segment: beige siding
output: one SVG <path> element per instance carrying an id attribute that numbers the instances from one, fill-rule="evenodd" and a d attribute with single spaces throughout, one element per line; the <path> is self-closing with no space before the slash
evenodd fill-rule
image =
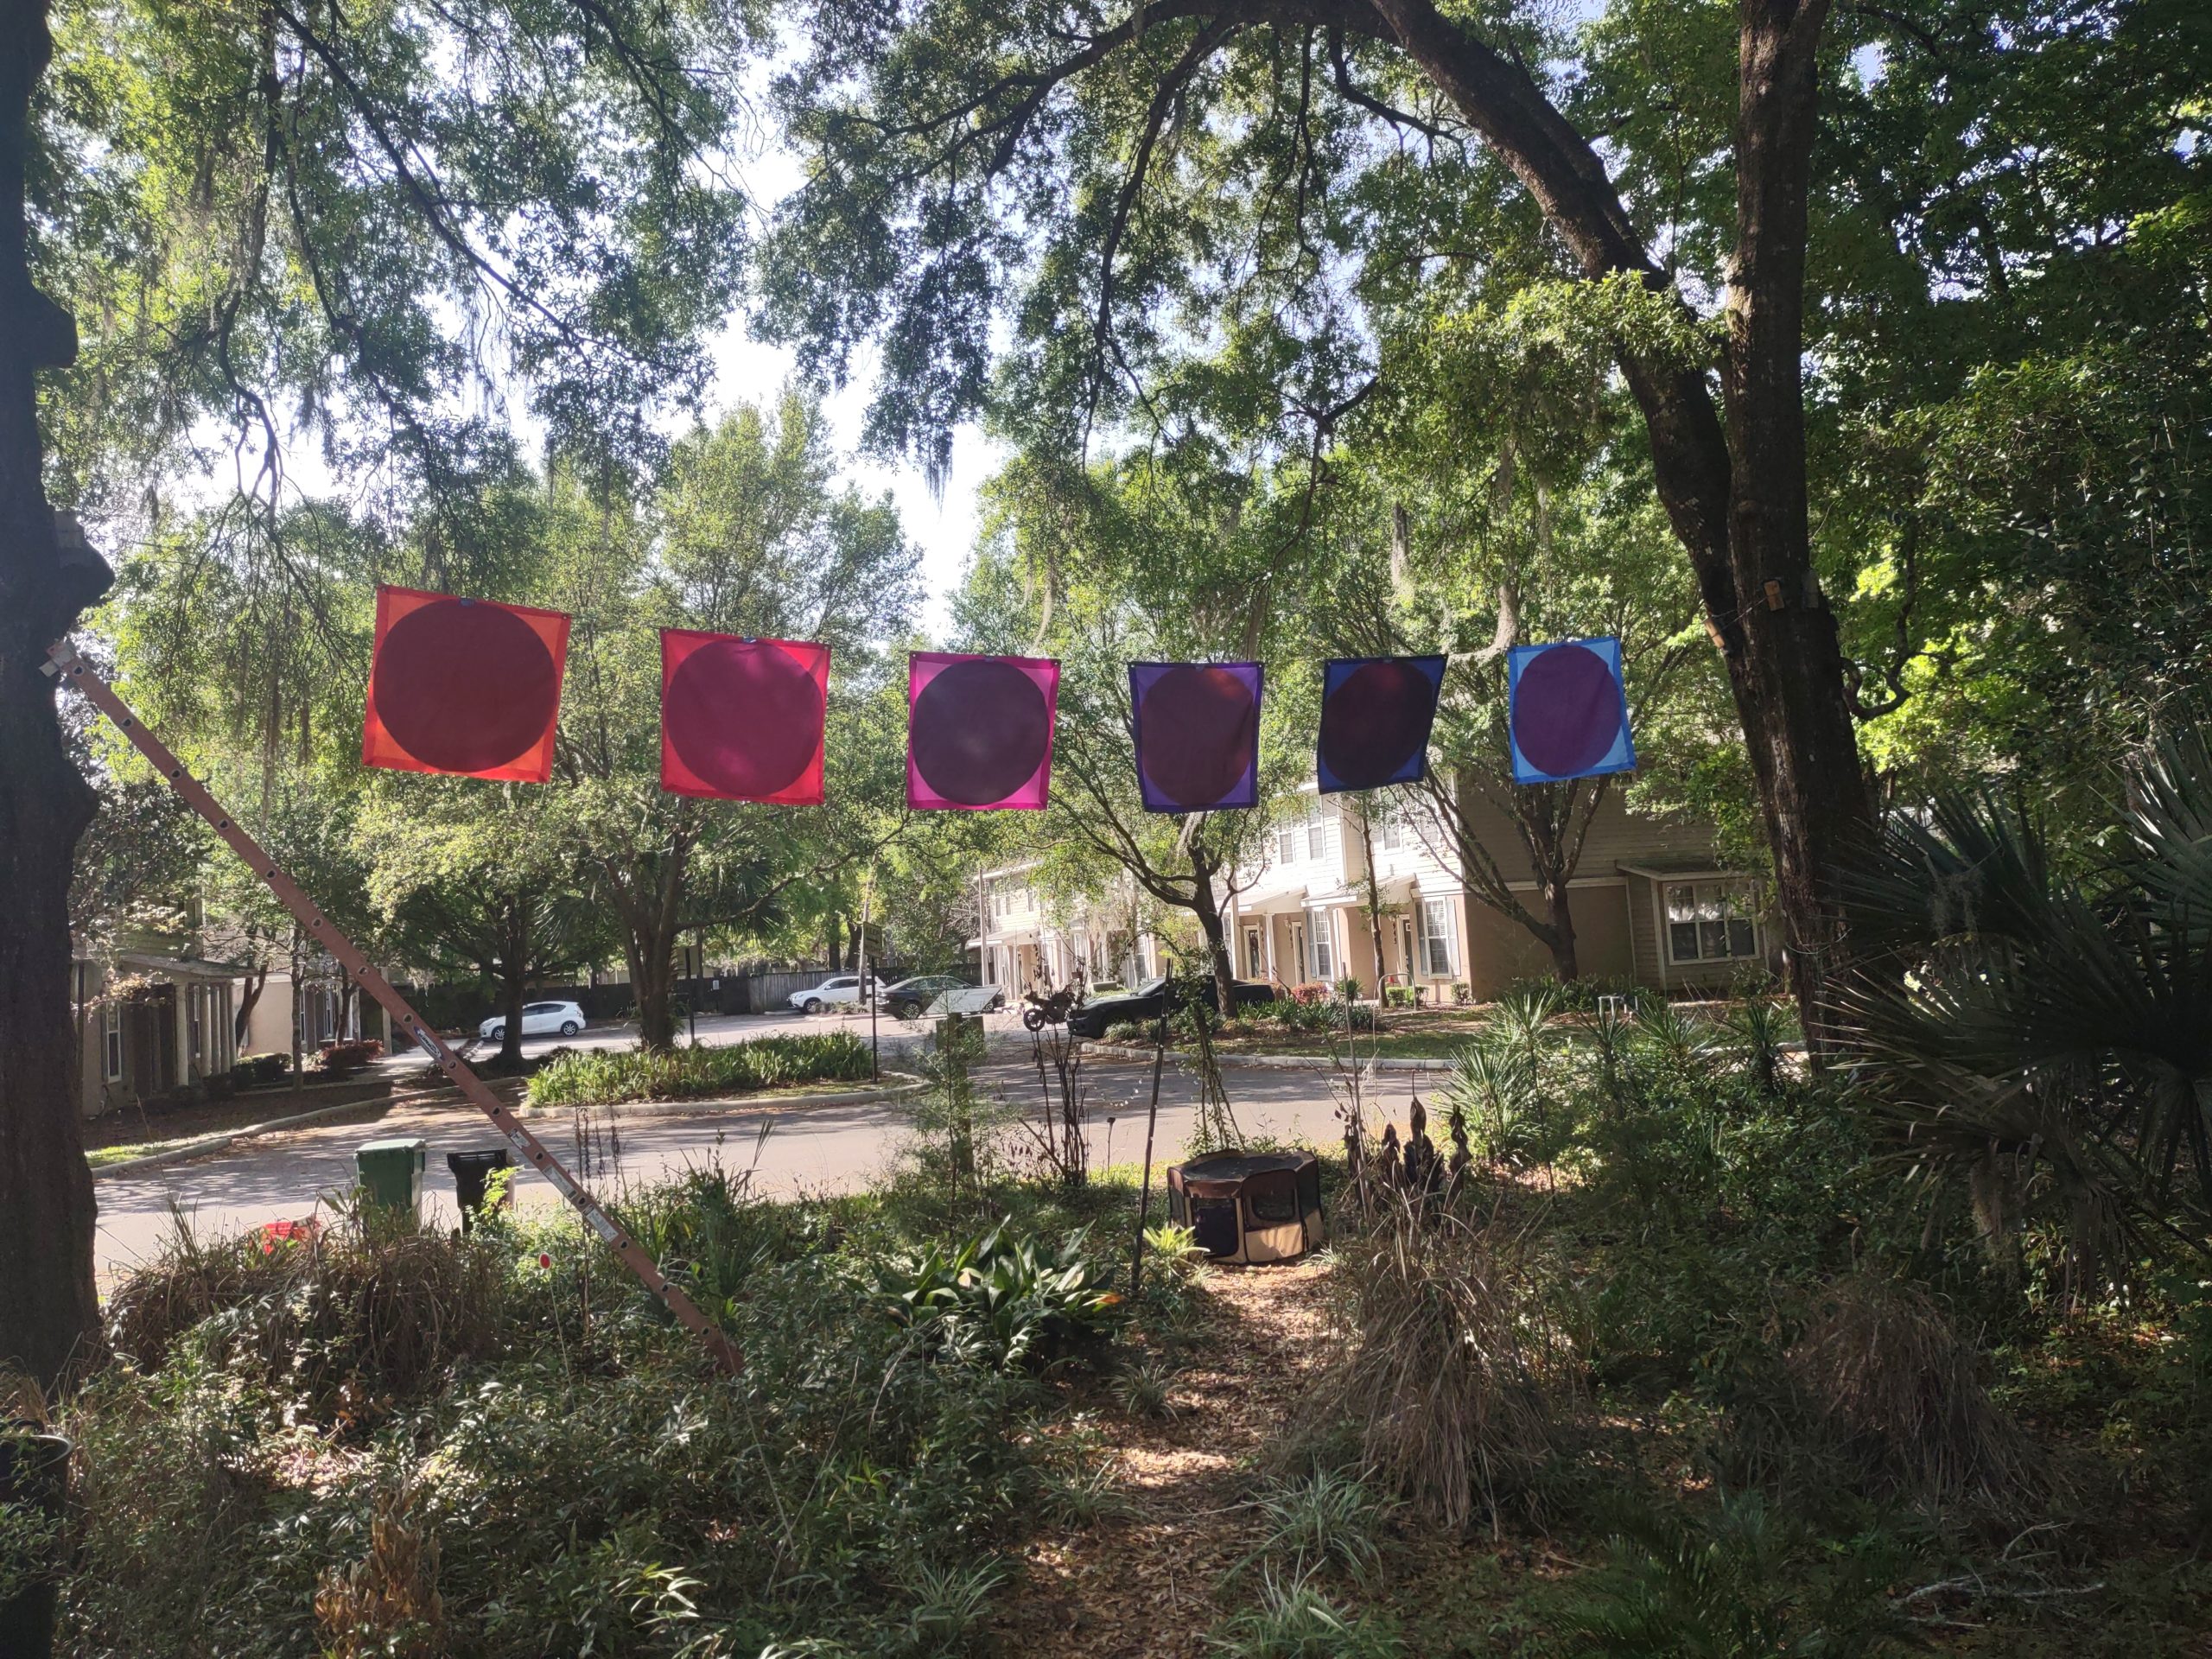
<path id="1" fill-rule="evenodd" d="M 1487 905 L 1471 899 L 1466 906 L 1471 943 L 1468 982 L 1477 1001 L 1494 999 L 1517 978 L 1550 976 L 1554 969 L 1550 952 L 1528 929 Z M 1621 977 L 1633 971 L 1626 887 L 1608 885 L 1570 888 L 1569 904 L 1576 931 L 1578 968 L 1586 977 Z"/>

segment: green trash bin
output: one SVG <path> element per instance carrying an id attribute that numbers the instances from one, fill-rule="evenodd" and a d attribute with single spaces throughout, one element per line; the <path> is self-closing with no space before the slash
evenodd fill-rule
<path id="1" fill-rule="evenodd" d="M 410 1216 L 418 1215 L 427 1154 L 425 1140 L 397 1138 L 365 1143 L 356 1149 L 357 1173 L 362 1203 L 378 1209 L 405 1211 Z"/>

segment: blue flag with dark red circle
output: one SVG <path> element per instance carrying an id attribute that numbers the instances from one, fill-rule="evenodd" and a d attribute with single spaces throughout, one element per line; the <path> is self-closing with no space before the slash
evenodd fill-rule
<path id="1" fill-rule="evenodd" d="M 1315 770 L 1320 792 L 1339 792 L 1417 782 L 1426 776 L 1427 749 L 1446 658 L 1440 655 L 1332 659 L 1325 664 Z"/>
<path id="2" fill-rule="evenodd" d="M 1632 771 L 1637 766 L 1625 699 L 1620 641 L 1614 636 L 1512 648 L 1509 662 L 1509 719 L 1513 778 L 1517 785 L 1534 785 Z"/>
<path id="3" fill-rule="evenodd" d="M 1138 772 L 1143 804 L 1149 811 L 1174 813 L 1251 808 L 1257 804 L 1259 716 L 1265 671 L 1259 663 L 1202 664 L 1139 663 L 1128 664 Z"/>

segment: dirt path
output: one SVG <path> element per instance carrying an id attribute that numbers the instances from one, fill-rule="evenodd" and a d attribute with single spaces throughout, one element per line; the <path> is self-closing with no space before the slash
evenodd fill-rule
<path id="1" fill-rule="evenodd" d="M 1109 1413 L 1116 1488 L 1132 1513 L 1061 1535 L 1039 1537 L 1027 1551 L 1027 1578 L 1005 1622 L 1009 1650 L 1083 1659 L 1198 1659 L 1208 1652 L 1204 1636 L 1217 1617 L 1214 1587 L 1253 1545 L 1251 1512 L 1243 1505 L 1262 1453 L 1281 1433 L 1322 1356 L 1325 1265 L 1306 1263 L 1287 1268 L 1214 1269 L 1207 1287 L 1217 1313 L 1218 1342 L 1182 1356 L 1171 1396 L 1175 1414 L 1156 1424 Z"/>

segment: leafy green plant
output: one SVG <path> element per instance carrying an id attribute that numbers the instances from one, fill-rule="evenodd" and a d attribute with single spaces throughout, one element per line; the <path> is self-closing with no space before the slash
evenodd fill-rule
<path id="1" fill-rule="evenodd" d="M 1566 1611 L 1562 1622 L 1578 1652 L 1637 1659 L 1767 1659 L 1775 1655 L 1868 1656 L 1899 1651 L 1905 1625 L 1880 1595 L 1886 1563 L 1877 1538 L 1822 1570 L 1812 1570 L 1807 1536 L 1778 1516 L 1758 1493 L 1724 1494 L 1711 1512 L 1701 1515 L 1632 1503 L 1621 1516 L 1608 1568 Z"/>
<path id="2" fill-rule="evenodd" d="M 601 1105 L 645 1100 L 668 1100 L 747 1094 L 823 1081 L 865 1082 L 871 1077 L 874 1059 L 868 1045 L 849 1032 L 762 1037 L 734 1045 L 653 1050 L 571 1051 L 541 1068 L 529 1081 L 527 1101 L 535 1107 Z"/>
<path id="3" fill-rule="evenodd" d="M 1176 1371 L 1157 1359 L 1147 1357 L 1125 1365 L 1115 1375 L 1114 1396 L 1122 1410 L 1134 1418 L 1161 1420 L 1175 1414 L 1171 1392 Z"/>
<path id="4" fill-rule="evenodd" d="M 1372 1614 L 1345 1611 L 1314 1586 L 1304 1583 L 1285 1586 L 1270 1577 L 1263 1582 L 1259 1605 L 1233 1616 L 1208 1634 L 1209 1644 L 1230 1659 L 1401 1659 L 1408 1649 L 1388 1619 Z"/>
<path id="5" fill-rule="evenodd" d="M 1510 1040 L 1491 1039 L 1465 1045 L 1454 1056 L 1452 1071 L 1441 1093 L 1442 1104 L 1465 1124 L 1471 1142 L 1494 1159 L 1514 1164 L 1542 1156 L 1548 1148 L 1545 1118 L 1537 1089 L 1535 1071 L 1526 1049 Z"/>
<path id="6" fill-rule="evenodd" d="M 1071 1343 L 1101 1332 L 1121 1297 L 1103 1288 L 1100 1276 L 1082 1254 L 1085 1240 L 1079 1235 L 1048 1258 L 1032 1238 L 1007 1242 L 1002 1227 L 955 1246 L 933 1242 L 921 1252 L 884 1263 L 876 1270 L 876 1293 L 894 1321 L 915 1332 L 931 1351 L 1008 1369 L 1048 1361 Z"/>
<path id="7" fill-rule="evenodd" d="M 1315 1576 L 1341 1576 L 1364 1586 L 1379 1573 L 1384 1530 L 1395 1505 L 1383 1499 L 1357 1473 L 1339 1469 L 1324 1468 L 1267 1483 L 1251 1502 L 1263 1528 L 1262 1538 L 1241 1566 L 1262 1562 L 1272 1572 L 1281 1570 L 1292 1586 L 1302 1586 Z"/>
<path id="8" fill-rule="evenodd" d="M 1053 1524 L 1066 1529 L 1084 1529 L 1133 1511 L 1129 1501 L 1115 1484 L 1112 1465 L 1103 1463 L 1076 1470 L 1047 1470 L 1040 1481 L 1039 1508 Z"/>

